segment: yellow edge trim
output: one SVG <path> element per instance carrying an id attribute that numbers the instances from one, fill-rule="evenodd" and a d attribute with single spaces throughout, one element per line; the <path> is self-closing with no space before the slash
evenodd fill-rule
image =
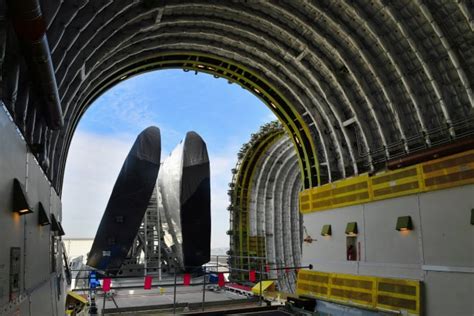
<path id="1" fill-rule="evenodd" d="M 68 295 L 83 303 L 83 304 L 87 304 L 88 302 L 89 301 L 80 295 L 72 291 L 68 291 L 67 294 Z"/>
<path id="2" fill-rule="evenodd" d="M 423 178 L 425 179 L 429 179 L 429 178 L 441 176 L 459 172 L 460 171 L 464 171 L 467 169 L 474 169 L 474 162 L 470 163 L 468 163 L 460 165 L 458 165 L 434 171 L 427 173 L 423 173 Z"/>

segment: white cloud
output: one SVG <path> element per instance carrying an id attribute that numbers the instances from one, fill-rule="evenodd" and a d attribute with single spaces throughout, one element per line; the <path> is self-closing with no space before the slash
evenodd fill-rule
<path id="1" fill-rule="evenodd" d="M 235 167 L 237 160 L 237 154 L 242 144 L 235 142 L 228 142 L 225 148 L 221 148 L 218 152 L 214 151 L 209 153 L 211 173 L 211 198 L 212 220 L 212 248 L 225 247 L 229 247 L 229 237 L 226 233 L 229 228 L 229 216 L 230 214 L 227 208 L 229 204 L 229 196 L 226 194 L 229 188 L 228 185 L 232 180 L 232 176 L 231 169 Z"/>
<path id="2" fill-rule="evenodd" d="M 123 135 L 119 138 L 115 137 L 102 136 L 78 131 L 75 135 L 69 152 L 65 174 L 63 194 L 63 214 L 65 230 L 69 237 L 94 237 L 116 179 L 135 137 Z"/>
<path id="3" fill-rule="evenodd" d="M 120 169 L 131 147 L 136 136 L 124 134 L 117 136 L 107 136 L 77 131 L 71 145 L 66 167 L 63 194 L 63 209 L 64 227 L 68 237 L 84 237 L 93 238 L 96 232 Z M 227 193 L 228 185 L 232 178 L 231 169 L 235 167 L 238 145 L 230 145 L 218 153 L 210 153 L 211 179 L 212 238 L 212 248 L 223 247 L 228 247 L 229 241 L 226 232 L 229 228 L 229 213 L 227 209 L 229 202 Z M 163 150 L 162 159 L 169 154 Z"/>

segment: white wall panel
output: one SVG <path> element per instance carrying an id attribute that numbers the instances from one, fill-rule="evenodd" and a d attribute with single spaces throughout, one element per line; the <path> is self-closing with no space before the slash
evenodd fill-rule
<path id="1" fill-rule="evenodd" d="M 421 228 L 419 224 L 418 197 L 414 195 L 401 198 L 386 200 L 370 203 L 364 205 L 365 232 L 366 248 L 365 255 L 363 254 L 364 261 L 382 263 L 421 264 L 420 246 Z M 414 228 L 413 231 L 400 232 L 395 230 L 398 216 L 411 216 Z"/>
<path id="2" fill-rule="evenodd" d="M 429 271 L 426 275 L 424 282 L 425 284 L 424 288 L 426 301 L 425 308 L 425 315 L 434 316 L 470 316 L 474 315 L 474 274 L 460 273 L 433 272 Z"/>
<path id="3" fill-rule="evenodd" d="M 305 214 L 304 224 L 310 236 L 319 240 L 303 244 L 303 264 L 313 264 L 315 270 L 319 271 L 422 280 L 425 295 L 422 295 L 427 315 L 474 315 L 473 303 L 474 283 L 474 226 L 470 224 L 470 215 L 474 205 L 474 184 L 455 188 L 407 196 L 364 204 Z M 344 232 L 347 222 L 357 221 L 359 230 L 358 238 L 361 243 L 362 256 L 359 262 L 347 261 L 345 255 L 345 236 Z M 398 216 L 411 216 L 413 223 L 413 230 L 408 232 L 399 232 L 395 230 Z M 319 236 L 323 224 L 332 224 L 332 237 Z M 444 272 L 430 271 L 434 269 L 447 270 Z"/>
<path id="4" fill-rule="evenodd" d="M 456 188 L 425 193 L 420 195 L 420 202 L 422 223 L 424 252 L 424 258 L 425 264 L 430 265 L 465 266 L 474 267 L 474 226 L 470 224 L 470 219 L 471 211 L 474 207 L 474 185 L 470 185 Z"/>
<path id="5" fill-rule="evenodd" d="M 347 272 L 354 271 L 354 265 L 351 261 L 346 265 L 346 238 L 345 231 L 347 223 L 352 222 L 357 222 L 359 232 L 357 241 L 361 243 L 360 246 L 363 257 L 365 251 L 364 242 L 364 229 L 363 204 L 331 210 L 311 213 L 304 215 L 304 221 L 303 225 L 308 233 L 312 238 L 318 240 L 311 243 L 303 242 L 303 265 L 311 264 L 315 265 L 315 269 L 318 270 L 318 264 L 325 268 L 330 269 L 337 261 L 337 266 L 341 266 L 340 272 Z M 324 224 L 330 224 L 332 228 L 332 236 L 325 237 L 321 236 L 321 229 Z M 322 264 L 327 261 L 329 265 Z"/>

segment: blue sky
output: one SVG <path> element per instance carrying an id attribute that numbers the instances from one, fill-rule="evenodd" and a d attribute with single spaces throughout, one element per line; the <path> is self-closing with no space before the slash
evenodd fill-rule
<path id="1" fill-rule="evenodd" d="M 155 125 L 160 128 L 162 140 L 162 160 L 182 140 L 187 131 L 193 130 L 199 133 L 207 143 L 211 167 L 212 229 L 212 248 L 228 246 L 228 237 L 225 233 L 228 228 L 228 210 L 227 185 L 231 178 L 230 169 L 234 167 L 238 150 L 262 124 L 275 119 L 274 115 L 258 98 L 239 86 L 203 73 L 184 72 L 180 70 L 161 70 L 130 78 L 111 88 L 93 103 L 81 120 L 72 142 L 66 166 L 63 194 L 63 220 L 67 237 L 94 237 L 96 231 L 117 176 L 124 160 L 137 135 L 148 126 Z"/>

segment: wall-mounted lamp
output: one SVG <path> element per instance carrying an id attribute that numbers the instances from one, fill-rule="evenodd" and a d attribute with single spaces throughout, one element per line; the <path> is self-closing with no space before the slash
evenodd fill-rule
<path id="1" fill-rule="evenodd" d="M 51 224 L 50 220 L 41 202 L 39 202 L 38 207 L 38 223 L 40 226 L 44 226 L 49 225 Z"/>
<path id="2" fill-rule="evenodd" d="M 327 224 L 325 226 L 324 224 L 321 231 L 321 235 L 324 236 L 331 236 L 332 234 L 332 232 L 331 225 Z"/>
<path id="3" fill-rule="evenodd" d="M 346 227 L 345 234 L 349 236 L 357 236 L 358 233 L 357 222 L 349 222 Z"/>
<path id="4" fill-rule="evenodd" d="M 412 221 L 410 216 L 402 216 L 397 218 L 396 230 L 401 231 L 409 231 L 413 229 Z"/>
<path id="5" fill-rule="evenodd" d="M 57 236 L 61 236 L 65 235 L 65 233 L 60 222 L 58 221 L 54 215 L 55 214 L 51 214 L 51 230 L 55 232 Z"/>
<path id="6" fill-rule="evenodd" d="M 29 205 L 28 200 L 23 187 L 19 180 L 15 178 L 14 180 L 13 195 L 13 210 L 11 211 L 18 213 L 19 215 L 23 215 L 31 213 L 34 213 Z"/>

